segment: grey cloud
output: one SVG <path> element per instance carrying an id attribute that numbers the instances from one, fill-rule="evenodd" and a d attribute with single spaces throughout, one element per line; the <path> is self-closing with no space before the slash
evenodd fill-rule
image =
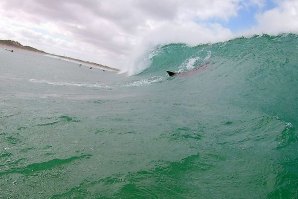
<path id="1" fill-rule="evenodd" d="M 85 8 L 85 12 L 89 13 L 87 7 L 82 7 L 82 4 L 78 4 L 68 0 L 61 1 L 55 0 L 47 1 L 49 0 L 28 0 L 24 1 L 20 0 L 10 0 L 5 2 L 4 0 L 3 5 L 7 10 L 12 12 L 17 15 L 23 13 L 29 16 L 34 16 L 37 20 L 41 21 L 72 22 L 80 22 L 80 21 L 84 15 L 81 9 Z"/>
<path id="2" fill-rule="evenodd" d="M 138 1 L 136 0 L 135 3 L 137 8 L 138 8 L 143 12 L 152 17 L 155 18 L 163 20 L 172 19 L 176 16 L 178 8 L 178 2 L 175 0 L 166 0 L 162 1 L 158 0 L 144 1 Z"/>

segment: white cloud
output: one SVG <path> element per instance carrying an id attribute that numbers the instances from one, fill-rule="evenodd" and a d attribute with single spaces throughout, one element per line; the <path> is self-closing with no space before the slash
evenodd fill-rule
<path id="1" fill-rule="evenodd" d="M 288 0 L 286 1 L 279 1 L 277 7 L 260 14 L 257 17 L 257 26 L 251 31 L 258 33 L 260 32 L 273 34 L 288 33 L 286 32 L 298 33 L 298 1 L 296 0 Z"/>

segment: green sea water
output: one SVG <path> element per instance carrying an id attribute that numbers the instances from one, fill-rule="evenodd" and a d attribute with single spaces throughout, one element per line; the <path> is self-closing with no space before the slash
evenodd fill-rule
<path id="1" fill-rule="evenodd" d="M 141 73 L 128 77 L 128 76 L 86 67 L 54 58 L 23 52 L 10 52 L 0 49 L 0 198 L 204 198 L 298 198 L 298 36 L 293 34 L 284 34 L 276 36 L 263 35 L 249 38 L 239 38 L 221 43 L 192 46 L 181 44 L 172 44 L 159 46 L 146 57 L 149 64 Z M 207 67 L 199 72 L 183 77 L 169 78 L 165 71 L 189 71 L 206 63 Z"/>

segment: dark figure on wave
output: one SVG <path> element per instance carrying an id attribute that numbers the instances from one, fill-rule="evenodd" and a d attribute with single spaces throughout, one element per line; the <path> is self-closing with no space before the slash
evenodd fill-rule
<path id="1" fill-rule="evenodd" d="M 201 72 L 205 70 L 206 70 L 206 69 L 208 66 L 209 62 L 208 62 L 193 69 L 188 71 L 180 72 L 166 71 L 170 77 L 182 76 L 186 76 Z"/>

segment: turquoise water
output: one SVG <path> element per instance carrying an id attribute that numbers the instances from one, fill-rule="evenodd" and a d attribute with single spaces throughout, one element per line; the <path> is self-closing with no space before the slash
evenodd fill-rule
<path id="1" fill-rule="evenodd" d="M 0 49 L 0 198 L 298 198 L 298 91 L 298 35 L 284 34 L 277 36 L 264 35 L 247 38 L 240 38 L 221 43 L 201 45 L 193 47 L 182 44 L 171 44 L 157 47 L 148 57 L 150 64 L 144 71 L 131 77 L 89 68 L 73 63 L 38 55 L 21 52 L 11 53 Z M 205 63 L 209 63 L 206 69 L 188 76 L 172 78 L 167 77 L 166 70 L 181 71 L 189 71 Z"/>

